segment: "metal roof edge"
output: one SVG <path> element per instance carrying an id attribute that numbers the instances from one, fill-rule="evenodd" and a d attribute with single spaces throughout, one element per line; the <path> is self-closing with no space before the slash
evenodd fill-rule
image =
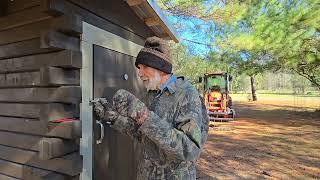
<path id="1" fill-rule="evenodd" d="M 174 28 L 171 23 L 169 23 L 167 18 L 166 18 L 164 14 L 160 8 L 156 3 L 154 0 L 146 0 L 149 5 L 154 11 L 162 22 L 165 27 L 164 27 L 167 31 L 168 34 L 172 40 L 173 40 L 177 43 L 179 42 L 179 38 L 177 33 L 175 29 Z"/>

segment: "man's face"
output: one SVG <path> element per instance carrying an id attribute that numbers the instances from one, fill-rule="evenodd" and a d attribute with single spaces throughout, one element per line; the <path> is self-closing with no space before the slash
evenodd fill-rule
<path id="1" fill-rule="evenodd" d="M 141 64 L 139 64 L 138 67 L 138 74 L 140 78 L 143 82 L 144 86 L 148 89 L 146 90 L 156 90 L 160 87 L 158 87 L 161 81 L 161 79 L 160 72 L 158 70 L 151 67 L 146 66 Z"/>

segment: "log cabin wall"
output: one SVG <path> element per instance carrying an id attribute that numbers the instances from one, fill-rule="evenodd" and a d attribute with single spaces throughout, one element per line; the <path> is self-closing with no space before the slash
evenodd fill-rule
<path id="1" fill-rule="evenodd" d="M 51 121 L 63 118 L 79 118 L 79 103 L 81 99 L 80 76 L 80 70 L 82 62 L 80 47 L 81 22 L 78 16 L 60 14 L 53 15 L 48 13 L 47 1 L 33 0 L 20 0 L 10 1 L 2 0 L 0 23 L 0 171 L 1 179 L 78 179 L 82 163 L 79 153 L 79 134 L 76 130 L 79 125 L 79 121 L 75 121 L 59 123 L 55 123 Z"/>
<path id="2" fill-rule="evenodd" d="M 0 179 L 79 179 L 82 162 L 79 152 L 79 139 L 81 135 L 78 120 L 58 123 L 53 121 L 58 119 L 69 118 L 79 119 L 79 104 L 81 100 L 80 71 L 82 64 L 82 55 L 80 49 L 80 41 L 82 30 L 82 20 L 138 44 L 143 45 L 145 38 L 153 34 L 123 1 L 114 0 L 108 1 L 86 0 L 1 0 L 0 5 Z"/>

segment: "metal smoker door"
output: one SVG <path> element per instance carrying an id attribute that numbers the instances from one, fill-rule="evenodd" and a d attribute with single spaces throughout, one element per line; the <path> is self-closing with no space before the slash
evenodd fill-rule
<path id="1" fill-rule="evenodd" d="M 100 144 L 95 144 L 94 151 L 94 162 L 93 175 L 95 180 L 109 179 L 112 180 L 129 180 L 136 179 L 136 175 L 137 163 L 136 159 L 140 152 L 139 151 L 138 143 L 133 141 L 127 136 L 120 134 L 116 131 L 105 125 L 104 126 L 104 138 Z M 94 98 L 99 97 L 106 97 L 109 101 L 118 89 L 125 89 L 131 92 L 140 98 L 143 96 L 143 89 L 140 82 L 138 82 L 134 62 L 135 58 L 131 56 L 98 46 L 94 45 L 93 50 L 94 64 L 93 69 L 94 75 Z M 94 128 L 95 135 L 95 139 L 99 139 L 100 133 L 100 129 L 98 125 Z"/>

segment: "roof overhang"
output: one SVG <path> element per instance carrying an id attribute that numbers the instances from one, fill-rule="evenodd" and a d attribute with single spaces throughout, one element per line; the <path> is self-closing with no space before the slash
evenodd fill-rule
<path id="1" fill-rule="evenodd" d="M 156 35 L 164 39 L 172 40 L 176 42 L 179 42 L 177 34 L 175 30 L 171 24 L 168 21 L 166 17 L 154 0 L 125 0 L 127 3 L 133 10 Z"/>

